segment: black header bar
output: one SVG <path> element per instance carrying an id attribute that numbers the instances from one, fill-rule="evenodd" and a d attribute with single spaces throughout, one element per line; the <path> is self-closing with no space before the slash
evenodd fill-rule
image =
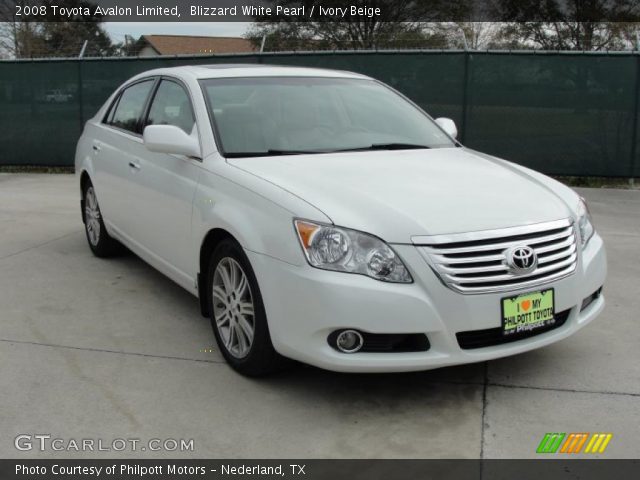
<path id="1" fill-rule="evenodd" d="M 82 0 L 79 7 L 69 8 L 67 3 L 60 0 L 0 0 L 0 21 L 87 21 L 92 18 L 113 22 L 254 22 L 323 22 L 481 22 L 485 21 L 504 22 L 540 22 L 563 21 L 588 22 L 634 22 L 640 20 L 640 3 L 635 0 L 595 0 L 588 2 L 577 0 L 348 0 L 150 0 Z"/>

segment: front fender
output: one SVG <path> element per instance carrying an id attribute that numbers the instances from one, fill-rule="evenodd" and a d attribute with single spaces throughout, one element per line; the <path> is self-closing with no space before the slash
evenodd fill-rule
<path id="1" fill-rule="evenodd" d="M 223 229 L 233 236 L 244 249 L 273 257 L 293 265 L 302 265 L 305 260 L 296 236 L 293 223 L 296 213 L 270 200 L 265 196 L 234 181 L 207 171 L 202 176 L 194 197 L 192 223 L 194 235 L 194 250 L 198 256 L 193 261 L 198 272 L 200 251 L 207 234 L 214 229 Z"/>

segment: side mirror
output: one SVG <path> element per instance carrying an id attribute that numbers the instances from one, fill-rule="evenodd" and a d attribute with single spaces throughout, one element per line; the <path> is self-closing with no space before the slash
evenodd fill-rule
<path id="1" fill-rule="evenodd" d="M 455 139 L 458 134 L 457 128 L 454 121 L 448 118 L 441 117 L 434 120 L 448 135 Z"/>
<path id="2" fill-rule="evenodd" d="M 143 132 L 143 140 L 144 144 L 149 151 L 160 153 L 183 155 L 190 157 L 201 158 L 201 153 L 199 143 L 196 139 L 184 132 L 181 128 L 171 125 L 148 125 Z"/>

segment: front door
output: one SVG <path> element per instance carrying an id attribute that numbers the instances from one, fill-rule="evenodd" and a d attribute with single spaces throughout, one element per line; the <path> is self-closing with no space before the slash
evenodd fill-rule
<path id="1" fill-rule="evenodd" d="M 141 147 L 139 171 L 137 175 L 137 188 L 136 197 L 138 217 L 131 236 L 144 247 L 161 265 L 156 265 L 182 284 L 193 287 L 195 280 L 195 272 L 192 263 L 191 227 L 192 203 L 201 170 L 201 160 L 180 155 L 149 152 L 142 143 Z M 191 101 L 186 89 L 180 82 L 170 79 L 162 78 L 152 99 L 144 125 L 174 125 L 197 138 L 198 134 Z"/>

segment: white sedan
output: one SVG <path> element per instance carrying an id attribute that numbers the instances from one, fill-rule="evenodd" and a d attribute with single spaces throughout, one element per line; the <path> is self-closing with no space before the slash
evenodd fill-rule
<path id="1" fill-rule="evenodd" d="M 120 86 L 85 127 L 77 146 L 76 165 L 88 245 L 100 258 L 115 253 L 122 244 L 200 299 L 201 312 L 210 318 L 220 351 L 233 368 L 249 376 L 274 371 L 286 357 L 335 371 L 368 372 L 420 370 L 497 358 L 536 349 L 567 337 L 594 319 L 604 308 L 602 289 L 607 270 L 603 241 L 595 231 L 584 200 L 566 186 L 526 168 L 464 147 L 456 141 L 456 127 L 450 119 L 433 119 L 400 93 L 367 76 L 341 71 L 248 65 L 213 65 L 158 69 L 138 75 Z"/>

